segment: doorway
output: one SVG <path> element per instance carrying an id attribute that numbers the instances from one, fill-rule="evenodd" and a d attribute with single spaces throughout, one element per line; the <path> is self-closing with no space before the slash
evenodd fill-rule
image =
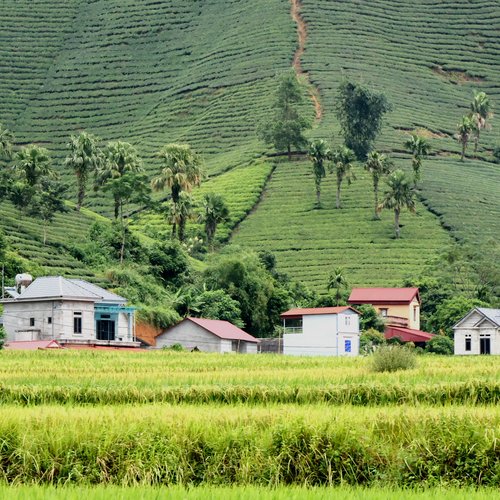
<path id="1" fill-rule="evenodd" d="M 484 354 L 487 355 L 491 354 L 490 345 L 490 340 L 492 340 L 488 337 L 481 337 L 480 340 L 480 354 Z"/>
<path id="2" fill-rule="evenodd" d="M 115 321 L 109 320 L 101 320 L 96 320 L 96 334 L 97 340 L 115 340 Z"/>

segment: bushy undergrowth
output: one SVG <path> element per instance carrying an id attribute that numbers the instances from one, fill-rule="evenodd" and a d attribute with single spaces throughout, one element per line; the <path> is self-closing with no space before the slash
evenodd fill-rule
<path id="1" fill-rule="evenodd" d="M 404 345 L 382 345 L 374 352 L 372 360 L 372 369 L 376 372 L 390 372 L 415 368 L 417 363 L 416 354 L 412 348 Z"/>

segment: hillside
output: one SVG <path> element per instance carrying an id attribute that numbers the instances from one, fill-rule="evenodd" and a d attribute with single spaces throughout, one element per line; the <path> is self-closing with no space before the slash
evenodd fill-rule
<path id="1" fill-rule="evenodd" d="M 490 163 L 492 146 L 500 142 L 500 127 L 494 119 L 492 131 L 484 132 L 477 159 L 459 162 L 459 148 L 453 138 L 456 123 L 467 109 L 474 89 L 486 91 L 497 110 L 500 103 L 500 45 L 498 35 L 500 20 L 495 1 L 480 0 L 451 2 L 370 0 L 366 2 L 332 2 L 325 0 L 296 1 L 294 18 L 287 0 L 146 1 L 142 3 L 112 0 L 54 2 L 50 0 L 6 0 L 0 7 L 0 65 L 9 69 L 0 76 L 0 121 L 14 131 L 19 145 L 35 141 L 50 149 L 66 180 L 73 183 L 72 175 L 61 167 L 69 134 L 85 128 L 107 140 L 123 139 L 137 145 L 150 175 L 156 170 L 154 154 L 165 142 L 188 142 L 205 157 L 209 178 L 198 195 L 207 190 L 223 192 L 232 210 L 231 221 L 220 233 L 226 239 L 237 224 L 233 242 L 257 249 L 266 247 L 277 254 L 279 268 L 321 290 L 328 270 L 334 265 L 344 265 L 352 284 L 396 284 L 409 274 L 413 274 L 455 240 L 471 242 L 489 252 L 500 234 L 500 166 Z M 388 117 L 377 147 L 395 153 L 399 165 L 410 168 L 402 145 L 409 131 L 417 130 L 431 140 L 434 155 L 425 161 L 417 216 L 403 215 L 402 241 L 392 240 L 390 213 L 379 222 L 370 221 L 371 189 L 365 174 L 358 168 L 358 181 L 343 191 L 346 206 L 339 214 L 333 207 L 333 181 L 329 177 L 324 186 L 325 210 L 313 210 L 313 181 L 308 162 L 279 163 L 270 177 L 271 163 L 258 161 L 268 150 L 255 136 L 256 125 L 270 112 L 276 75 L 294 62 L 307 76 L 318 99 L 316 111 L 311 101 L 309 115 L 318 117 L 310 136 L 340 140 L 333 110 L 336 88 L 344 76 L 360 79 L 387 95 L 394 108 Z M 58 217 L 44 248 L 36 223 L 18 224 L 16 213 L 3 205 L 1 226 L 16 250 L 58 273 L 93 275 L 68 253 L 69 239 L 82 238 L 95 216 L 69 213 Z M 157 217 L 141 213 L 134 227 L 152 234 L 161 222 Z M 99 194 L 90 196 L 90 209 L 109 216 L 110 204 Z M 297 42 L 297 20 L 301 25 L 301 42 Z"/>

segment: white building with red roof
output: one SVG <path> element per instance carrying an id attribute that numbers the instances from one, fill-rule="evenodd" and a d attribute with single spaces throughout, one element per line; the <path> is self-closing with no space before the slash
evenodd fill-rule
<path id="1" fill-rule="evenodd" d="M 169 347 L 176 344 L 182 345 L 185 349 L 202 351 L 223 353 L 228 352 L 251 353 L 257 353 L 257 348 L 259 340 L 231 323 L 227 321 L 187 317 L 176 325 L 170 328 L 156 337 L 156 348 Z"/>
<path id="2" fill-rule="evenodd" d="M 281 315 L 284 330 L 283 339 L 283 353 L 293 355 L 355 356 L 359 355 L 359 314 L 353 307 L 347 306 L 340 307 L 306 308 L 291 309 Z"/>

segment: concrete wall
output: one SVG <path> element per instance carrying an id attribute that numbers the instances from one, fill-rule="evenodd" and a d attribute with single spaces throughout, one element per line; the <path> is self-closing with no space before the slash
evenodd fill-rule
<path id="1" fill-rule="evenodd" d="M 492 355 L 500 355 L 500 328 L 496 327 L 488 320 L 482 321 L 477 327 L 473 326 L 477 324 L 483 319 L 483 316 L 477 312 L 475 312 L 461 324 L 459 328 L 454 328 L 454 351 L 455 355 L 480 355 L 480 337 L 490 337 L 490 346 Z M 471 339 L 471 351 L 466 351 L 465 349 L 467 337 Z"/>
<path id="2" fill-rule="evenodd" d="M 188 320 L 185 320 L 160 335 L 156 339 L 156 348 L 167 347 L 176 344 L 181 344 L 184 348 L 191 350 L 196 347 L 201 351 L 212 352 L 231 352 L 231 341 L 223 341 L 219 338 L 198 325 Z"/>
<path id="3" fill-rule="evenodd" d="M 374 305 L 375 310 L 380 313 L 381 309 L 387 309 L 387 315 L 390 316 L 402 317 L 408 320 L 408 328 L 420 330 L 420 307 L 416 296 L 410 304 L 397 305 L 391 304 L 380 304 Z M 414 316 L 414 306 L 416 309 L 416 319 Z"/>

